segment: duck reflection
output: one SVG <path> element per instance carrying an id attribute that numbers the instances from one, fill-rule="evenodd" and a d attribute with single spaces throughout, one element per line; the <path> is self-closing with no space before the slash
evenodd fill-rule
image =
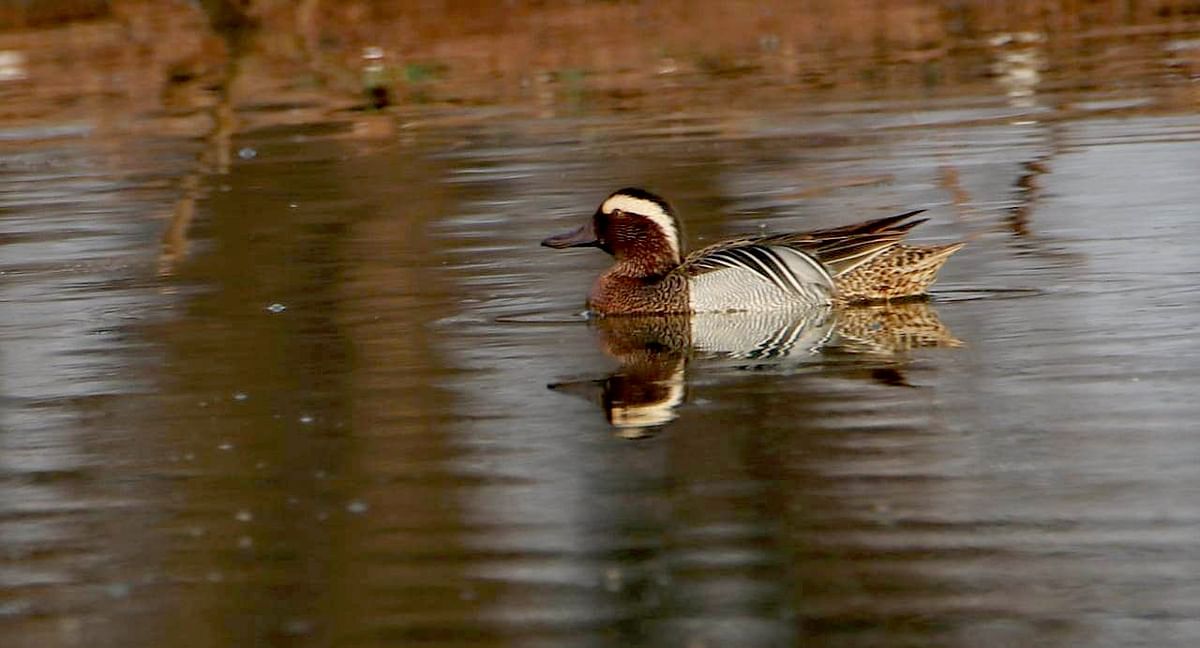
<path id="1" fill-rule="evenodd" d="M 839 355 L 872 360 L 863 375 L 884 385 L 907 386 L 903 373 L 904 352 L 919 348 L 961 346 L 928 302 L 919 301 L 839 308 L 824 307 L 785 312 L 678 315 L 597 318 L 591 321 L 603 351 L 621 364 L 617 370 L 602 379 L 567 381 L 548 385 L 553 390 L 582 396 L 597 403 L 618 434 L 631 439 L 651 435 L 676 418 L 678 409 L 686 400 L 686 371 L 689 366 L 730 365 L 739 369 L 791 369 L 803 364 L 817 365 Z"/>

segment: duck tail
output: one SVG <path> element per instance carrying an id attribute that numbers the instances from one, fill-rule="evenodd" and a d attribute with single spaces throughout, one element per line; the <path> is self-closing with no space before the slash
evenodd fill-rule
<path id="1" fill-rule="evenodd" d="M 930 246 L 917 246 L 898 244 L 863 265 L 838 278 L 839 299 L 846 302 L 875 302 L 923 296 L 937 279 L 937 274 L 950 256 L 966 245 L 965 241 L 950 244 Z"/>

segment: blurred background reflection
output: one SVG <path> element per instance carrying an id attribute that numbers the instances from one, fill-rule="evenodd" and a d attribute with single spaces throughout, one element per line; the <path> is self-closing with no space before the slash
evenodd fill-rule
<path id="1" fill-rule="evenodd" d="M 597 2 L 0 0 L 0 643 L 7 646 L 1005 646 L 1194 646 L 1200 639 L 1200 459 L 1195 246 L 1200 242 L 1200 5 L 1184 1 Z M 930 211 L 916 239 L 971 241 L 948 265 L 930 303 L 814 324 L 838 343 L 767 361 L 686 333 L 605 328 L 582 318 L 584 294 L 607 260 L 595 250 L 555 254 L 536 246 L 621 185 L 647 185 L 674 200 L 693 246 L 737 233 L 822 228 L 919 207 Z M 640 425 L 621 426 L 616 400 Z"/>

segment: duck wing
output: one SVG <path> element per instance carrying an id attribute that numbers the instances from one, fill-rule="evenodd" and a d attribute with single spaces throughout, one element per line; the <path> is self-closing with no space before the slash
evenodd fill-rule
<path id="1" fill-rule="evenodd" d="M 729 241 L 692 253 L 677 270 L 689 279 L 691 306 L 695 312 L 750 310 L 767 310 L 827 304 L 831 300 L 834 289 L 833 278 L 823 264 L 810 254 L 788 245 L 759 243 L 751 238 L 738 241 Z"/>
<path id="2" fill-rule="evenodd" d="M 781 247 L 798 251 L 819 261 L 833 277 L 843 275 L 873 259 L 899 243 L 912 228 L 922 223 L 927 219 L 908 220 L 925 210 L 914 211 L 840 227 L 802 232 L 740 238 L 721 242 L 694 252 L 684 260 L 684 267 L 693 266 L 702 272 L 712 265 L 704 260 L 713 257 L 724 260 L 727 251 L 758 247 L 774 248 Z M 742 257 L 746 254 L 735 254 Z"/>

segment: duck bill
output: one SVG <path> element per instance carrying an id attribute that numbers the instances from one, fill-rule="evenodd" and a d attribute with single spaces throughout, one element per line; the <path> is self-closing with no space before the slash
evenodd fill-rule
<path id="1" fill-rule="evenodd" d="M 592 224 L 588 223 L 578 229 L 544 239 L 541 243 L 542 246 L 558 249 L 577 247 L 582 247 L 597 246 L 599 242 L 596 237 L 593 230 Z"/>

